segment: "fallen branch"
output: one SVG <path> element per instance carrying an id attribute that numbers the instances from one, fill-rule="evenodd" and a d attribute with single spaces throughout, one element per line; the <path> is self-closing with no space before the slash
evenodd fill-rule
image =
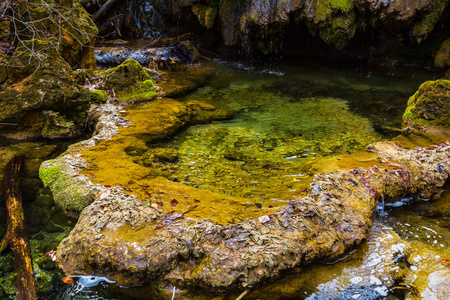
<path id="1" fill-rule="evenodd" d="M 5 177 L 5 181 L 7 198 L 6 202 L 7 212 L 7 231 L 3 239 L 0 244 L 0 253 L 9 246 L 13 253 L 14 264 L 14 268 L 16 275 L 16 299 L 21 300 L 32 300 L 37 299 L 31 255 L 31 250 L 25 228 L 25 222 L 21 196 L 19 178 L 22 161 L 20 157 L 14 157 L 8 164 Z"/>
<path id="2" fill-rule="evenodd" d="M 108 0 L 97 12 L 92 15 L 92 20 L 95 22 L 101 17 L 105 15 L 109 10 L 111 8 L 115 5 L 118 0 Z"/>
<path id="3" fill-rule="evenodd" d="M 414 129 L 410 127 L 406 127 L 402 129 L 397 128 L 393 127 L 385 126 L 383 126 L 380 128 L 386 131 L 396 132 L 401 134 L 405 136 L 408 136 L 414 132 Z"/>

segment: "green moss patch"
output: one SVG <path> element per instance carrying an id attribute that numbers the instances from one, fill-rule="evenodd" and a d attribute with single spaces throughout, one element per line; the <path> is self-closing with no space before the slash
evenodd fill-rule
<path id="1" fill-rule="evenodd" d="M 90 92 L 90 100 L 95 103 L 103 103 L 107 101 L 108 99 L 108 94 L 106 91 L 102 90 L 94 90 Z"/>
<path id="2" fill-rule="evenodd" d="M 450 81 L 446 80 L 438 80 L 436 81 L 428 81 L 422 84 L 417 91 L 408 101 L 408 106 L 403 116 L 403 121 L 409 125 L 423 125 L 443 128 L 448 129 L 450 128 Z"/>
<path id="3" fill-rule="evenodd" d="M 93 197 L 89 190 L 89 187 L 77 181 L 77 178 L 71 175 L 71 167 L 56 160 L 49 160 L 42 164 L 39 170 L 39 178 L 43 181 L 44 185 L 50 188 L 53 194 L 56 204 L 64 210 L 67 213 L 71 215 L 77 215 L 92 201 Z"/>

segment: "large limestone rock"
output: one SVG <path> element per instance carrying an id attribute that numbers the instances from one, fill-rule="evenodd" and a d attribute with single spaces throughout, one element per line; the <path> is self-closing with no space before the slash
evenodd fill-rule
<path id="1" fill-rule="evenodd" d="M 282 207 L 264 210 L 239 223 L 229 223 L 207 219 L 212 212 L 223 211 L 235 204 L 246 200 L 197 189 L 161 178 L 151 170 L 135 162 L 136 154 L 141 153 L 146 160 L 176 160 L 176 150 L 149 147 L 150 143 L 170 134 L 191 120 L 211 120 L 211 115 L 224 116 L 218 109 L 208 104 L 193 102 L 184 104 L 170 99 L 161 99 L 128 109 L 127 117 L 133 122 L 128 124 L 110 104 L 100 116 L 96 136 L 71 148 L 62 156 L 41 166 L 41 178 L 50 178 L 47 174 L 57 166 L 61 166 L 57 175 L 45 183 L 55 192 L 55 202 L 76 200 L 58 193 L 60 178 L 67 176 L 74 179 L 63 189 L 85 188 L 91 203 L 82 210 L 77 226 L 60 245 L 57 252 L 57 262 L 64 272 L 72 274 L 91 274 L 106 275 L 124 285 L 142 284 L 146 282 L 170 283 L 182 288 L 200 287 L 217 291 L 250 288 L 267 279 L 279 276 L 282 272 L 297 268 L 323 258 L 334 259 L 364 240 L 370 227 L 373 210 L 381 198 L 390 201 L 408 194 L 427 199 L 439 194 L 450 173 L 449 164 L 450 147 L 446 142 L 434 150 L 407 150 L 393 143 L 383 142 L 371 145 L 369 149 L 377 154 L 386 163 L 366 169 L 362 168 L 316 175 L 305 196 Z M 127 127 L 119 131 L 118 126 Z"/>
<path id="2" fill-rule="evenodd" d="M 54 0 L 50 1 L 36 0 L 30 1 L 19 1 L 15 7 L 15 13 L 20 16 L 22 22 L 15 22 L 10 24 L 10 31 L 14 33 L 14 26 L 18 26 L 23 36 L 21 40 L 26 40 L 32 37 L 39 39 L 47 39 L 52 40 L 53 44 L 58 50 L 62 57 L 72 66 L 76 66 L 84 68 L 91 68 L 95 67 L 93 52 L 94 43 L 98 30 L 89 15 L 84 9 L 78 1 L 70 0 Z"/>
<path id="3" fill-rule="evenodd" d="M 21 43 L 17 48 L 14 55 L 9 61 L 7 82 L 12 82 L 0 91 L 0 122 L 18 123 L 16 128 L 3 128 L 2 135 L 13 138 L 24 139 L 44 136 L 48 138 L 62 138 L 73 137 L 80 133 L 81 129 L 84 125 L 86 111 L 89 107 L 89 91 L 77 85 L 72 76 L 72 68 L 59 54 L 49 41 L 39 40 L 32 40 Z M 27 50 L 34 46 L 36 54 Z"/>
<path id="4" fill-rule="evenodd" d="M 251 1 L 217 0 L 202 1 L 198 0 L 186 1 L 158 1 L 148 2 L 139 0 L 147 3 L 146 9 L 157 12 L 159 16 L 164 16 L 167 23 L 175 19 L 182 24 L 191 22 L 190 15 L 197 19 L 199 24 L 207 30 L 213 30 L 215 25 L 220 27 L 224 44 L 230 46 L 241 46 L 253 52 L 259 51 L 267 54 L 279 50 L 283 42 L 283 34 L 286 29 L 295 27 L 299 28 L 306 27 L 310 34 L 318 37 L 327 44 L 338 49 L 344 49 L 351 41 L 357 32 L 372 31 L 372 39 L 378 41 L 374 46 L 381 49 L 390 44 L 389 48 L 392 49 L 404 42 L 415 44 L 425 41 L 436 25 L 443 18 L 447 0 L 392 0 L 382 1 L 360 0 L 299 0 L 291 1 L 277 0 Z M 293 39 L 302 39 L 293 35 Z M 379 37 L 384 39 L 378 42 Z M 155 22 L 150 25 L 155 26 Z"/>
<path id="5" fill-rule="evenodd" d="M 303 266 L 321 258 L 336 259 L 348 249 L 359 244 L 366 238 L 371 222 L 372 212 L 381 196 L 387 200 L 397 199 L 406 193 L 417 195 L 421 198 L 429 198 L 444 185 L 450 171 L 448 164 L 450 146 L 444 143 L 439 149 L 430 151 L 406 150 L 392 143 L 378 143 L 369 147 L 385 159 L 404 163 L 408 166 L 391 171 L 376 167 L 336 172 L 316 176 L 306 197 L 290 203 L 275 212 L 235 224 L 222 225 L 206 219 L 192 219 L 180 213 L 164 213 L 147 205 L 135 197 L 126 195 L 120 187 L 103 188 L 97 199 L 82 212 L 77 225 L 68 237 L 58 246 L 57 261 L 64 272 L 72 274 L 91 274 L 106 275 L 123 285 L 140 284 L 148 281 L 164 283 L 168 282 L 182 288 L 198 287 L 220 291 L 236 288 L 249 288 L 268 278 L 277 277 L 281 272 Z M 170 183 L 159 185 L 164 192 L 182 201 L 173 191 Z M 191 191 L 187 191 L 186 195 L 194 195 L 194 199 L 200 199 Z M 149 182 L 148 187 L 155 183 Z"/>
<path id="6" fill-rule="evenodd" d="M 78 1 L 50 1 L 35 0 L 31 1 L 20 1 L 10 7 L 6 13 L 14 16 L 15 20 L 8 22 L 1 20 L 2 27 L 9 32 L 17 32 L 15 51 L 11 57 L 0 54 L 0 121 L 7 124 L 0 127 L 0 135 L 11 138 L 19 139 L 38 138 L 43 137 L 52 139 L 71 138 L 80 134 L 83 129 L 87 111 L 89 107 L 89 92 L 78 85 L 73 76 L 72 67 L 94 68 L 95 64 L 93 52 L 93 45 L 97 32 L 97 28 Z"/>
<path id="7" fill-rule="evenodd" d="M 417 91 L 408 101 L 408 106 L 403 116 L 403 120 L 407 125 L 427 131 L 436 132 L 441 132 L 446 133 L 450 132 L 450 81 L 446 80 L 438 80 L 434 81 L 428 81 L 422 84 Z"/>

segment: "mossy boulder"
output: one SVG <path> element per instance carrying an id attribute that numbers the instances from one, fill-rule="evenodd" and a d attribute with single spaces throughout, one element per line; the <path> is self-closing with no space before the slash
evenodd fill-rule
<path id="1" fill-rule="evenodd" d="M 4 90 L 0 90 L 0 121 L 16 123 L 20 125 L 12 130 L 2 134 L 13 138 L 48 137 L 50 132 L 55 133 L 57 138 L 73 136 L 80 133 L 84 126 L 86 111 L 89 107 L 89 91 L 77 85 L 72 75 L 71 67 L 61 56 L 50 41 L 42 40 L 31 40 L 20 43 L 13 56 L 9 61 L 7 67 L 8 76 L 6 82 L 8 84 Z M 54 114 L 39 113 L 46 110 L 56 112 L 59 116 L 57 122 Z M 34 46 L 38 52 L 34 54 L 27 50 Z M 52 129 L 50 128 L 51 124 L 58 125 Z M 45 133 L 39 132 L 44 129 Z M 58 128 L 63 130 L 58 132 Z M 29 132 L 24 134 L 25 130 Z"/>
<path id="2" fill-rule="evenodd" d="M 26 39 L 30 36 L 40 39 L 48 39 L 52 41 L 63 58 L 72 66 L 80 66 L 84 68 L 95 68 L 95 61 L 93 51 L 93 46 L 98 30 L 96 26 L 88 14 L 78 1 L 68 0 L 54 0 L 45 2 L 41 0 L 33 0 L 29 1 L 18 1 L 16 9 L 21 18 L 21 22 L 16 22 L 17 25 L 11 24 L 11 26 L 19 26 L 19 31 Z"/>
<path id="3" fill-rule="evenodd" d="M 108 94 L 106 91 L 102 90 L 94 90 L 90 92 L 90 100 L 94 103 L 103 103 L 107 101 L 108 99 Z"/>
<path id="4" fill-rule="evenodd" d="M 67 214 L 75 217 L 93 200 L 93 196 L 88 184 L 81 176 L 72 176 L 75 172 L 72 168 L 72 162 L 64 159 L 60 159 L 58 160 L 49 160 L 44 162 L 39 169 L 39 176 L 45 186 L 51 189 L 56 204 Z"/>
<path id="5" fill-rule="evenodd" d="M 133 59 L 126 59 L 123 63 L 116 67 L 109 69 L 104 72 L 104 79 L 105 87 L 109 89 L 124 90 L 130 87 L 138 87 L 140 82 L 151 79 L 151 74 L 145 70 L 143 68 L 140 63 Z"/>
<path id="6" fill-rule="evenodd" d="M 448 67 L 450 66 L 450 39 L 448 39 L 444 41 L 435 55 L 434 62 L 435 66 L 439 68 L 443 68 Z"/>
<path id="7" fill-rule="evenodd" d="M 408 105 L 403 117 L 404 122 L 408 125 L 425 129 L 434 127 L 437 129 L 441 128 L 446 130 L 450 130 L 450 80 L 438 80 L 436 81 L 428 81 L 422 84 L 417 91 L 408 101 Z"/>
<path id="8" fill-rule="evenodd" d="M 420 43 L 427 39 L 427 36 L 431 33 L 443 14 L 448 2 L 447 0 L 434 0 L 432 1 L 414 1 L 418 3 L 412 5 L 419 9 L 422 4 L 423 6 L 423 10 L 422 14 L 418 14 L 415 16 L 417 19 L 410 30 L 410 36 Z M 405 0 L 400 2 L 406 2 Z"/>
<path id="9" fill-rule="evenodd" d="M 151 100 L 157 97 L 157 88 L 152 78 L 153 73 L 143 68 L 140 63 L 133 59 L 128 59 L 118 66 L 108 70 L 103 73 L 104 79 L 104 86 L 108 89 L 114 90 L 120 101 L 140 101 Z"/>

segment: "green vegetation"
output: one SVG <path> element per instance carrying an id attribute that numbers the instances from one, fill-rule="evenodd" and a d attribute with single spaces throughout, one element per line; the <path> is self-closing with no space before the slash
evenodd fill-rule
<path id="1" fill-rule="evenodd" d="M 408 101 L 408 106 L 403 116 L 404 122 L 410 125 L 420 125 L 450 129 L 450 81 L 446 80 L 437 80 L 435 81 L 428 81 L 422 84 L 417 91 Z"/>
<path id="2" fill-rule="evenodd" d="M 57 205 L 66 213 L 70 215 L 77 215 L 89 204 L 93 197 L 90 193 L 88 186 L 82 184 L 77 181 L 76 177 L 71 176 L 68 170 L 72 170 L 70 166 L 59 165 L 57 160 L 49 160 L 42 164 L 39 170 L 39 176 L 45 186 L 50 187 Z"/>
<path id="3" fill-rule="evenodd" d="M 95 103 L 103 103 L 107 101 L 108 99 L 108 94 L 106 91 L 102 90 L 94 90 L 90 92 L 90 100 Z"/>
<path id="4" fill-rule="evenodd" d="M 441 45 L 439 49 L 435 55 L 434 63 L 436 67 L 441 68 L 449 67 L 450 65 L 450 39 L 446 39 Z"/>

